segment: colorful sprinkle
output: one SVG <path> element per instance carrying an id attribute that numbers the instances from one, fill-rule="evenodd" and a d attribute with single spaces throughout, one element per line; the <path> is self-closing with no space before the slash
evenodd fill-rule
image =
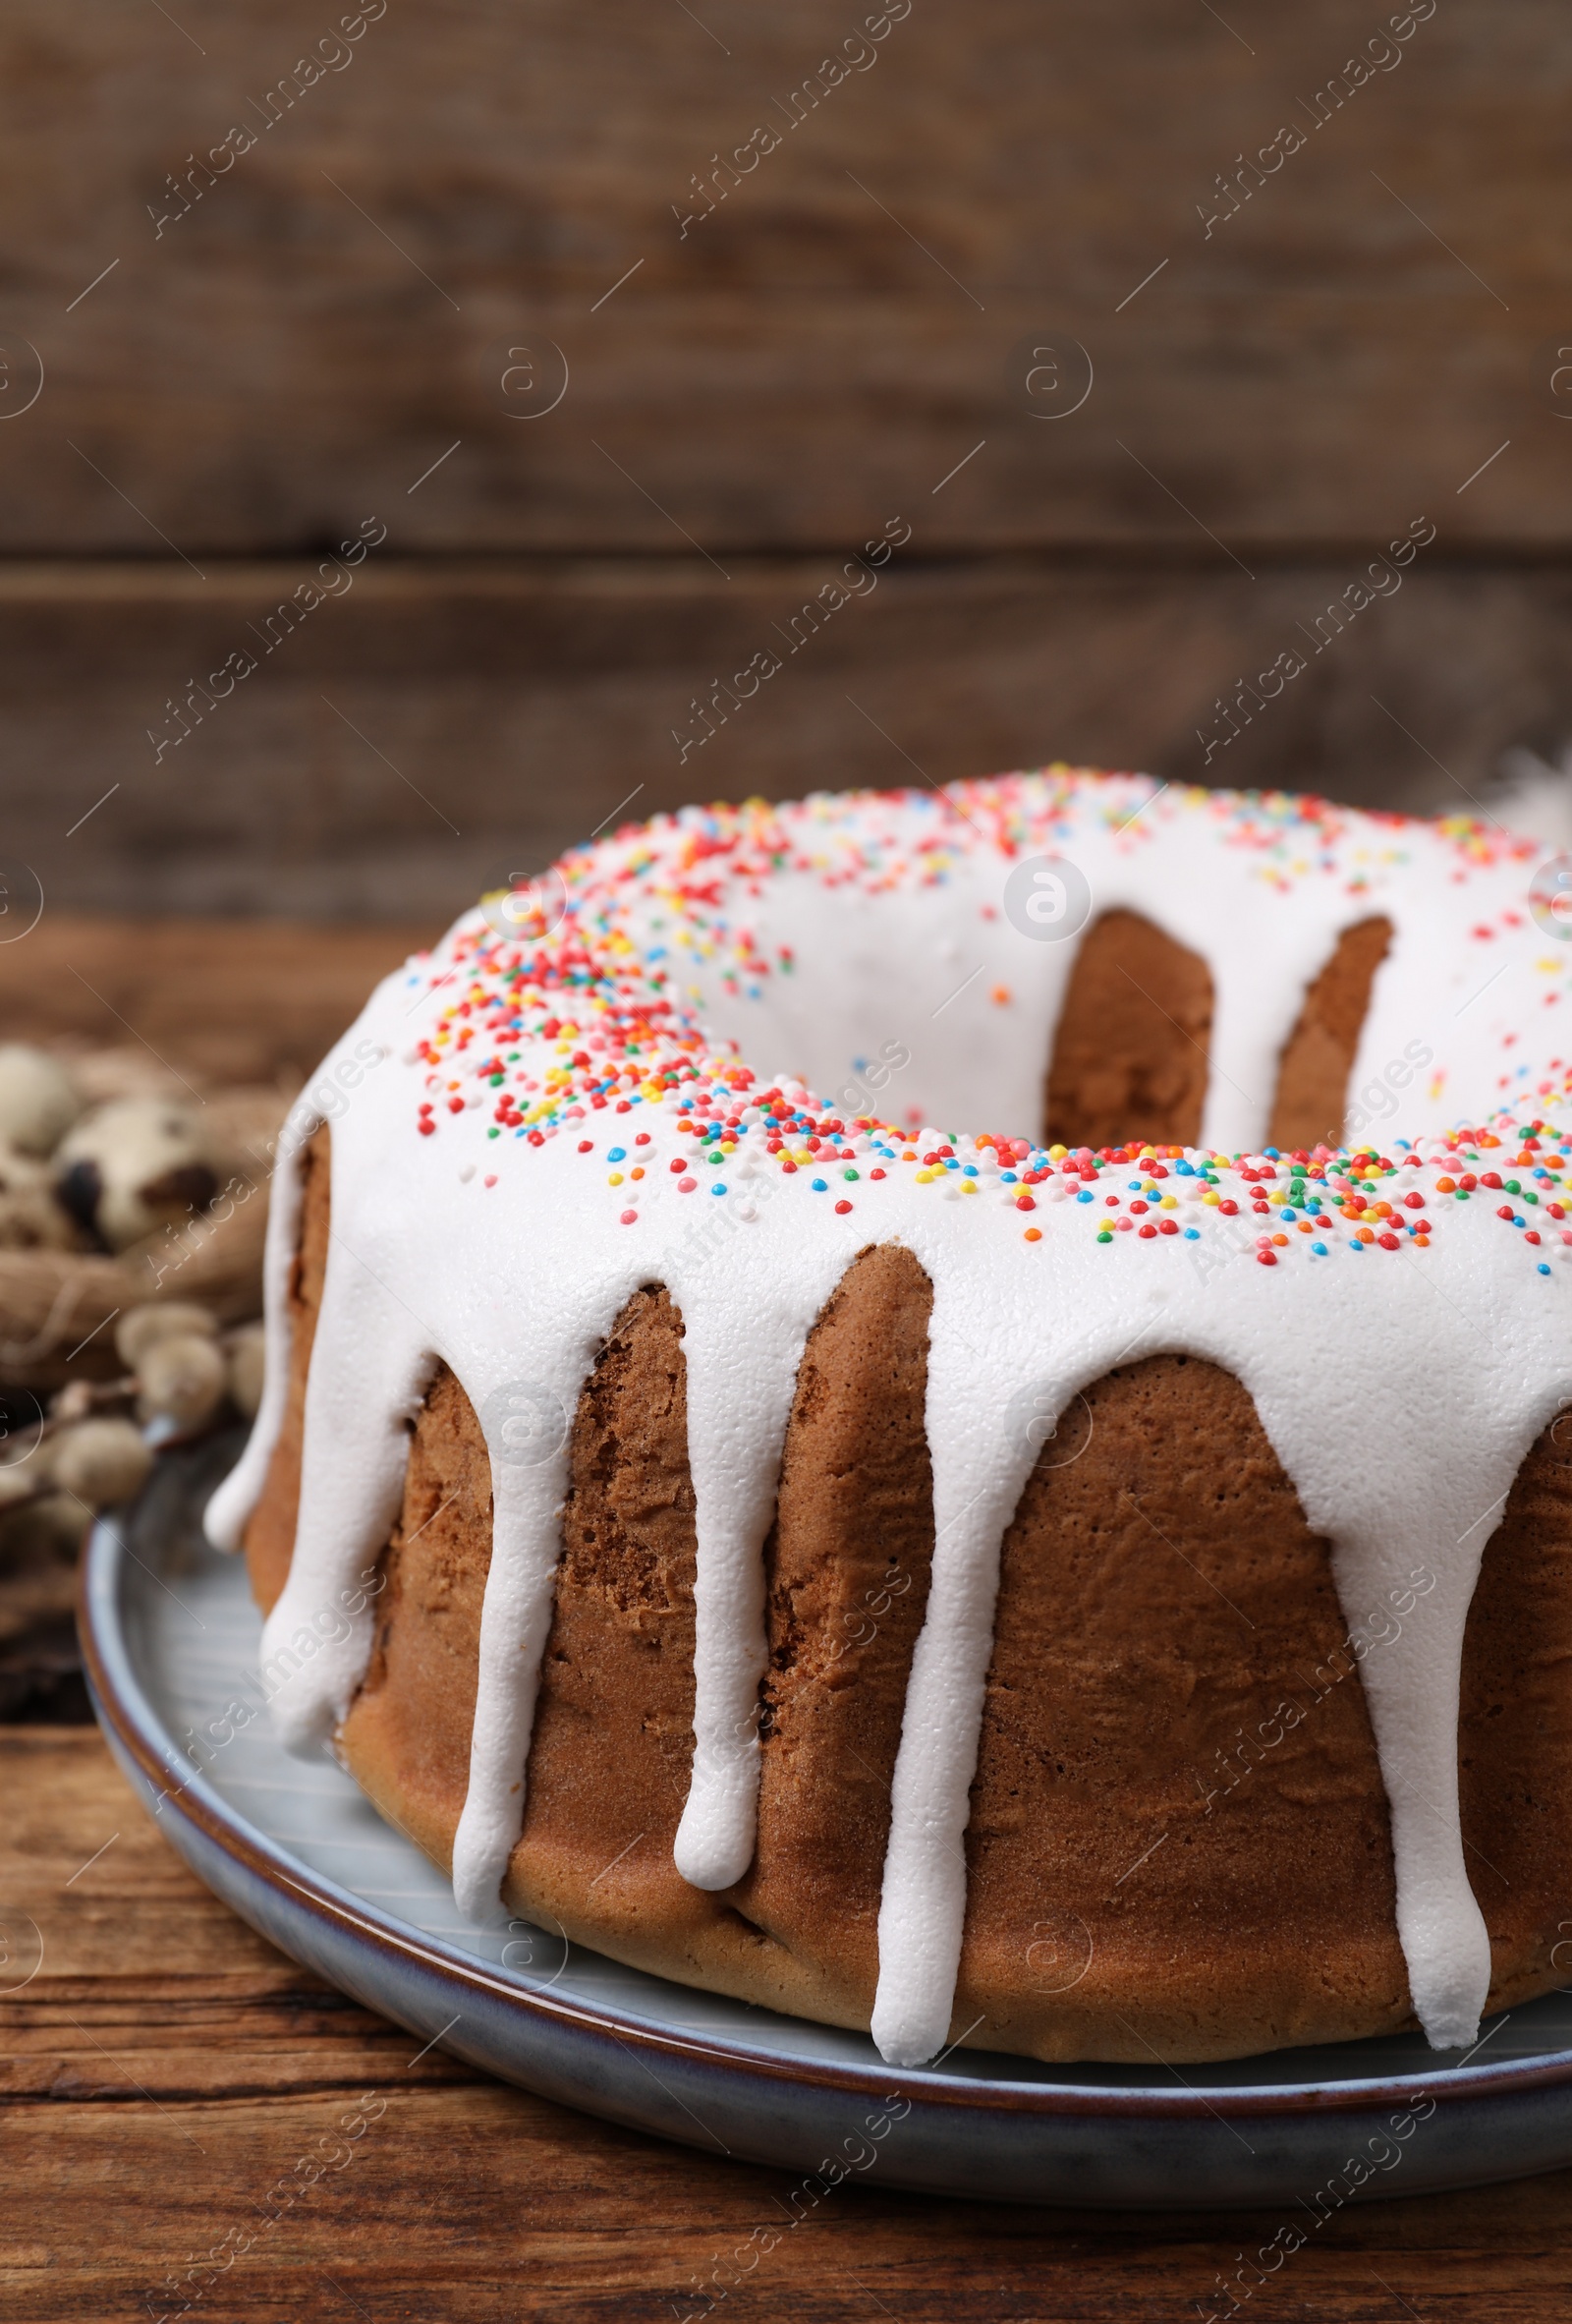
<path id="1" fill-rule="evenodd" d="M 536 1151 L 561 1134 L 563 1154 L 596 1152 L 594 1113 L 610 1110 L 627 1143 L 605 1147 L 607 1201 L 619 1200 L 630 1151 L 649 1166 L 648 1194 L 697 1191 L 699 1164 L 712 1169 L 711 1193 L 765 1172 L 779 1184 L 807 1169 L 814 1191 L 894 1180 L 903 1197 L 985 1196 L 982 1211 L 1052 1212 L 1051 1234 L 1126 1245 L 1125 1265 L 1144 1244 L 1178 1237 L 1230 1258 L 1241 1241 L 1263 1264 L 1294 1266 L 1296 1252 L 1328 1257 L 1327 1229 L 1343 1221 L 1354 1248 L 1421 1255 L 1448 1234 L 1447 1205 L 1487 1192 L 1544 1273 L 1543 1239 L 1565 1231 L 1569 1143 L 1520 1105 L 1441 1138 L 1228 1157 L 1133 1140 L 1095 1152 L 990 1132 L 918 1131 L 836 1111 L 796 1082 L 764 1087 L 734 1050 L 706 1040 L 693 1004 L 699 964 L 733 996 L 754 995 L 798 967 L 792 948 L 757 937 L 746 899 L 783 866 L 858 895 L 944 883 L 975 856 L 979 832 L 1006 858 L 1047 848 L 1088 809 L 1138 848 L 1175 812 L 1215 816 L 1225 844 L 1248 850 L 1274 891 L 1334 870 L 1349 819 L 1340 808 L 1278 794 L 1211 794 L 1059 768 L 966 786 L 964 816 L 956 794 L 822 797 L 784 811 L 760 803 L 687 810 L 570 852 L 556 869 L 566 899 L 552 926 L 525 917 L 501 932 L 477 913 L 447 941 L 433 978 L 416 1047 L 424 1080 L 413 1128 L 429 1139 L 448 1115 L 460 1140 L 512 1136 Z M 1456 820 L 1437 826 L 1460 868 L 1529 859 L 1533 848 L 1485 823 Z M 1572 1076 L 1558 1065 L 1559 1081 L 1535 1085 L 1542 1103 L 1567 1095 Z M 1348 893 L 1371 885 L 1351 850 Z M 1012 997 L 1004 986 L 978 986 L 1001 1007 Z M 1022 1229 L 1025 1239 L 1043 1241 L 1046 1222 Z M 1505 932 L 1481 920 L 1481 940 Z"/>

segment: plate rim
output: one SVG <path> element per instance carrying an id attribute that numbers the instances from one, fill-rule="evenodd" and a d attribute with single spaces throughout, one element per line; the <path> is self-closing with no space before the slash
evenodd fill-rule
<path id="1" fill-rule="evenodd" d="M 598 2038 L 775 2082 L 805 2084 L 860 2100 L 900 2095 L 964 2115 L 980 2111 L 1044 2118 L 1083 2116 L 1117 2122 L 1230 2117 L 1368 2115 L 1427 2098 L 1456 2106 L 1572 2083 L 1572 2047 L 1535 2058 L 1345 2082 L 1310 2081 L 1171 2088 L 1145 2084 L 1104 2087 L 944 2075 L 929 2070 L 794 2057 L 715 2034 L 664 2026 L 655 2018 L 523 1984 L 361 1898 L 308 1865 L 246 1819 L 182 1755 L 139 1677 L 122 1623 L 122 1599 L 131 1554 L 112 1514 L 96 1517 L 80 1558 L 77 1593 L 77 1623 L 88 1687 L 98 1721 L 152 1791 L 202 1838 L 258 1882 L 384 1956 L 400 1956 L 448 1984 L 481 1991 L 524 2014 Z"/>

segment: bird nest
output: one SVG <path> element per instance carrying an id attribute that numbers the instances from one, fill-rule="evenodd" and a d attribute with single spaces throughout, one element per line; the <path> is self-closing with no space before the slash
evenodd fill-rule
<path id="1" fill-rule="evenodd" d="M 117 1250 L 83 1248 L 0 1248 L 0 1389 L 50 1391 L 73 1380 L 107 1381 L 125 1370 L 113 1337 L 116 1318 L 150 1302 L 196 1303 L 208 1311 L 221 1327 L 244 1323 L 260 1312 L 262 1252 L 273 1147 L 289 1099 L 275 1088 L 211 1091 L 198 1100 L 211 1181 L 142 1237 Z"/>

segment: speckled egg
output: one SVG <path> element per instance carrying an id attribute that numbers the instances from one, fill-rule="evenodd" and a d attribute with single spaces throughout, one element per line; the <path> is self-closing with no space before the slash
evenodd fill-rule
<path id="1" fill-rule="evenodd" d="M 131 1098 L 100 1105 L 76 1125 L 57 1152 L 55 1191 L 65 1210 L 106 1248 L 119 1251 L 206 1208 L 218 1185 L 197 1109 L 168 1101 Z"/>
<path id="2" fill-rule="evenodd" d="M 18 1043 L 0 1045 L 0 1140 L 29 1155 L 47 1156 L 83 1113 L 85 1102 L 60 1061 L 43 1051 Z"/>

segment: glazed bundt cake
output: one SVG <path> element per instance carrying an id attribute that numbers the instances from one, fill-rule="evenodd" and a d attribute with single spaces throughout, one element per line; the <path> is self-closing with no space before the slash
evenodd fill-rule
<path id="1" fill-rule="evenodd" d="M 1533 844 L 1482 822 L 1431 822 L 1055 768 L 944 790 L 685 811 L 572 852 L 542 880 L 491 898 L 377 992 L 290 1116 L 268 1226 L 268 1382 L 250 1446 L 208 1512 L 213 1539 L 249 1551 L 273 1714 L 292 1748 L 331 1746 L 383 1813 L 446 1868 L 467 1913 L 515 1912 L 633 1965 L 818 2020 L 866 2029 L 901 2065 L 961 2042 L 1053 2060 L 1196 2061 L 1411 2026 L 1441 2048 L 1473 2042 L 1482 2012 L 1550 1988 L 1572 1858 L 1572 1286 L 1565 933 Z"/>

